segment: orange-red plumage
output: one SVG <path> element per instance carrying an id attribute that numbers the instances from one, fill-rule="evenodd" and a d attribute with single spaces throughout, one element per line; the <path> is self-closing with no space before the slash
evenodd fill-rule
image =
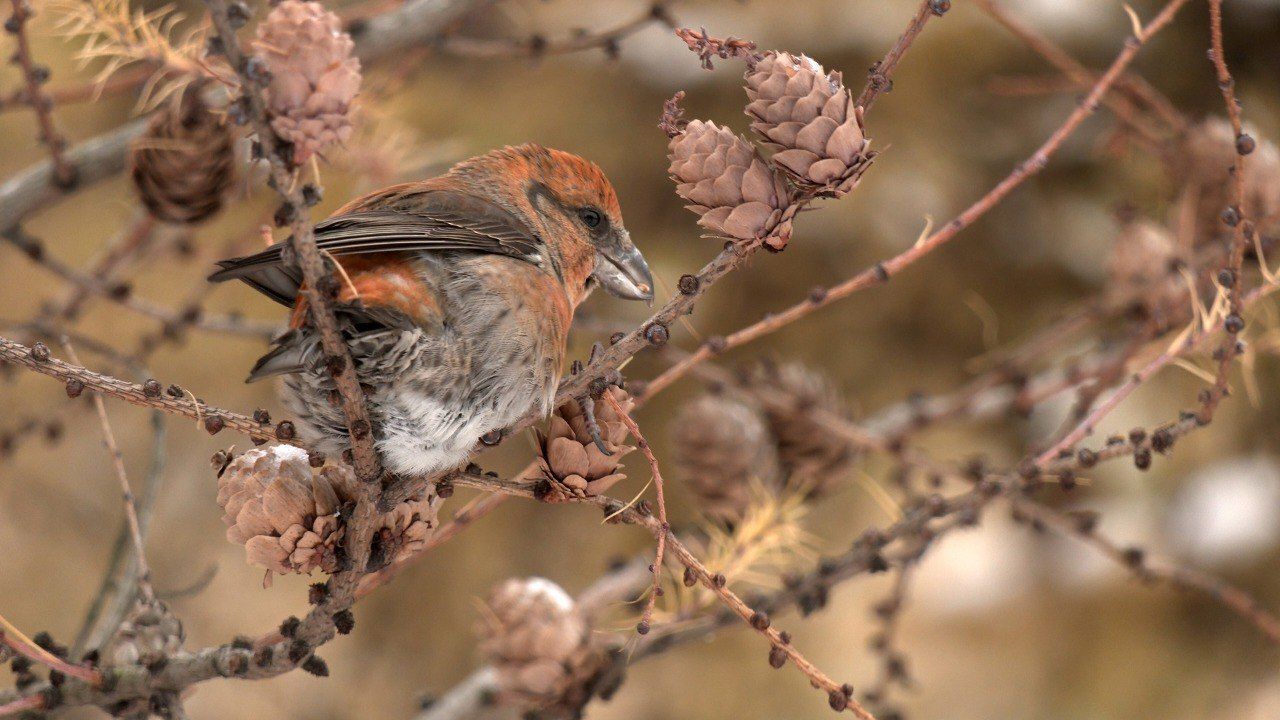
<path id="1" fill-rule="evenodd" d="M 348 304 L 358 301 L 366 305 L 387 307 L 403 313 L 422 326 L 438 322 L 440 308 L 433 289 L 421 282 L 415 273 L 409 259 L 402 257 L 382 257 L 375 255 L 347 257 L 337 262 L 343 270 L 337 274 L 341 283 L 336 302 Z M 306 323 L 307 301 L 305 295 L 299 294 L 290 319 L 290 328 L 299 328 Z"/>

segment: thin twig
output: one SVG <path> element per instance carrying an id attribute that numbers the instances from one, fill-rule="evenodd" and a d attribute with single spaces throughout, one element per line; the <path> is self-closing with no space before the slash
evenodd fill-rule
<path id="1" fill-rule="evenodd" d="M 126 518 L 117 533 L 103 578 L 71 647 L 71 656 L 77 657 L 87 649 L 99 647 L 119 626 L 136 596 L 137 561 L 134 556 L 129 524 Z M 167 422 L 164 413 L 154 410 L 151 414 L 152 434 L 152 450 L 151 465 L 139 497 L 136 502 L 140 532 L 144 541 L 147 537 L 151 519 L 165 474 Z"/>
<path id="2" fill-rule="evenodd" d="M 880 94 L 891 91 L 893 72 L 914 41 L 923 30 L 930 18 L 944 14 L 950 6 L 949 0 L 922 0 L 904 31 L 887 54 L 870 69 L 866 85 L 854 104 L 868 110 Z"/>
<path id="3" fill-rule="evenodd" d="M 315 647 L 333 637 L 337 631 L 334 616 L 354 603 L 359 581 L 368 570 L 378 499 L 384 482 L 382 465 L 374 444 L 374 429 L 349 347 L 338 327 L 331 292 L 335 278 L 317 247 L 302 186 L 285 148 L 271 127 L 262 75 L 249 72 L 249 58 L 239 44 L 229 12 L 227 0 L 204 0 L 226 60 L 238 74 L 247 115 L 269 163 L 272 183 L 284 202 L 283 214 L 290 219 L 290 245 L 304 279 L 301 292 L 306 303 L 308 318 L 318 332 L 325 357 L 325 364 L 336 386 L 350 444 L 352 464 L 360 484 L 355 506 L 346 522 L 344 545 L 347 567 L 328 578 L 326 598 L 310 610 L 294 637 Z M 304 658 L 296 657 L 294 663 L 301 663 Z"/>
<path id="4" fill-rule="evenodd" d="M 40 130 L 39 140 L 48 148 L 53 169 L 52 180 L 60 189 L 67 189 L 75 184 L 77 177 L 76 169 L 65 156 L 66 141 L 58 132 L 52 117 L 52 102 L 41 86 L 48 80 L 48 67 L 37 66 L 33 59 L 27 29 L 27 25 L 33 13 L 27 0 L 11 0 L 12 13 L 5 29 L 15 36 L 16 48 L 13 58 L 22 71 L 25 84 L 24 100 L 34 110 Z"/>
<path id="5" fill-rule="evenodd" d="M 1088 88 L 1097 81 L 1096 75 L 1045 35 L 1006 11 L 1003 5 L 995 0 L 972 0 L 979 8 L 1063 74 L 1077 87 Z M 1136 77 L 1125 75 L 1116 80 L 1116 87 L 1142 101 L 1155 112 L 1174 134 L 1186 130 L 1187 120 L 1164 95 Z M 1138 122 L 1141 112 L 1131 101 L 1108 94 L 1101 100 L 1113 109 L 1119 117 L 1131 122 L 1142 132 L 1147 133 L 1151 130 Z"/>
<path id="6" fill-rule="evenodd" d="M 1249 218 L 1245 188 L 1246 154 L 1253 149 L 1245 150 L 1242 115 L 1240 105 L 1236 97 L 1234 80 L 1226 64 L 1223 37 L 1221 0 L 1209 0 L 1211 56 L 1217 81 L 1235 137 L 1233 164 L 1231 169 L 1230 196 L 1231 207 L 1223 209 L 1224 216 L 1234 213 L 1234 223 L 1229 256 L 1218 281 L 1226 293 L 1230 311 L 1223 321 L 1230 333 L 1217 350 L 1218 365 L 1213 387 L 1202 404 L 1201 413 L 1207 421 L 1212 418 L 1217 406 L 1227 394 L 1227 380 L 1231 365 L 1240 352 L 1235 335 L 1243 329 L 1242 274 L 1244 254 L 1255 230 Z"/>
<path id="7" fill-rule="evenodd" d="M 47 651 L 25 635 L 1 614 L 0 617 L 0 643 L 30 660 L 37 662 L 70 677 L 77 678 L 92 685 L 100 685 L 102 678 L 101 674 L 96 669 L 71 664 Z"/>
<path id="8" fill-rule="evenodd" d="M 918 565 L 909 559 L 896 566 L 893 583 L 888 596 L 873 607 L 879 627 L 871 642 L 873 652 L 880 657 L 879 677 L 862 692 L 864 699 L 883 710 L 886 699 L 894 683 L 904 686 L 910 685 L 910 677 L 907 671 L 905 659 L 898 645 L 898 638 L 903 611 L 907 601 L 912 575 Z M 922 543 L 921 551 L 925 550 Z"/>
<path id="9" fill-rule="evenodd" d="M 96 293 L 105 291 L 107 298 L 116 293 L 117 280 L 129 266 L 143 257 L 159 242 L 169 242 L 172 229 L 157 222 L 149 213 L 138 211 L 125 229 L 106 242 L 100 255 L 83 275 L 84 282 L 74 282 L 74 286 L 51 310 L 52 319 L 72 319 L 78 315 L 87 299 Z M 71 269 L 48 253 L 45 245 L 37 238 L 16 229 L 5 233 L 6 239 L 15 244 L 34 262 L 49 264 L 48 269 L 64 279 L 71 279 L 70 275 L 62 272 L 63 268 Z"/>
<path id="10" fill-rule="evenodd" d="M 154 593 L 151 583 L 150 570 L 145 553 L 142 526 L 140 522 L 134 494 L 131 488 L 124 464 L 123 455 L 119 448 L 101 395 L 93 392 L 91 399 L 101 426 L 104 442 L 112 461 L 113 469 L 121 488 L 126 520 L 128 524 L 134 559 L 137 568 L 136 581 L 138 589 L 145 601 L 150 602 L 154 600 Z M 62 344 L 72 363 L 79 364 L 79 360 L 69 340 L 63 337 Z"/>
<path id="11" fill-rule="evenodd" d="M 767 618 L 761 619 L 759 612 L 751 608 L 726 586 L 722 577 L 712 573 L 671 533 L 669 528 L 663 529 L 656 525 L 645 524 L 653 533 L 665 532 L 668 536 L 668 543 L 673 554 L 681 563 L 692 570 L 702 584 L 711 590 L 726 606 L 770 641 L 771 647 L 779 650 L 817 687 L 827 692 L 829 702 L 836 711 L 847 709 L 861 720 L 874 720 L 874 716 L 855 699 L 851 697 L 852 689 L 850 685 L 838 683 L 824 673 L 796 649 L 789 636 L 769 624 Z"/>
<path id="12" fill-rule="evenodd" d="M 1120 564 L 1143 580 L 1171 585 L 1176 588 L 1200 593 L 1216 601 L 1251 624 L 1273 643 L 1280 644 L 1280 619 L 1266 610 L 1248 593 L 1207 572 L 1154 557 L 1136 548 L 1123 546 L 1101 534 L 1094 528 L 1063 512 L 1026 498 L 1011 496 L 1010 501 L 1019 512 L 1062 534 L 1080 539 L 1110 559 Z"/>
<path id="13" fill-rule="evenodd" d="M 1192 350 L 1211 337 L 1221 328 L 1221 324 L 1211 328 L 1198 327 L 1149 362 L 1138 371 L 1134 373 L 1100 404 L 1071 431 L 1051 447 L 1040 454 L 1035 461 L 1037 466 L 1043 467 L 1090 434 L 1101 420 L 1108 415 L 1139 386 L 1160 370 Z M 1242 307 L 1280 290 L 1280 285 L 1266 285 L 1256 288 L 1240 301 Z M 1212 418 L 1202 413 L 1196 419 L 1202 424 L 1207 424 Z"/>
<path id="14" fill-rule="evenodd" d="M 89 82 L 46 90 L 44 96 L 53 105 L 61 105 L 91 101 L 140 88 L 154 75 L 155 68 L 147 63 L 137 67 L 121 70 L 103 82 Z M 18 89 L 0 99 L 0 112 L 12 110 L 30 103 L 27 89 Z"/>
<path id="15" fill-rule="evenodd" d="M 664 484 L 657 459 L 635 420 L 630 415 L 612 393 L 606 392 L 603 396 L 637 442 L 638 447 L 648 462 L 657 498 L 658 522 L 667 531 L 657 534 L 655 558 L 651 566 L 653 577 L 652 587 L 637 628 L 643 635 L 649 631 L 654 610 L 658 596 L 663 592 L 661 587 L 666 538 L 670 528 L 667 516 L 664 491 Z"/>
<path id="16" fill-rule="evenodd" d="M 636 16 L 613 27 L 595 31 L 584 31 L 563 39 L 550 40 L 541 35 L 534 35 L 524 39 L 505 39 L 471 38 L 453 35 L 448 36 L 433 44 L 433 48 L 445 54 L 459 57 L 490 59 L 494 58 L 529 57 L 535 58 L 567 54 L 594 49 L 602 49 L 611 57 L 617 55 L 621 41 L 656 24 L 672 27 L 676 26 L 669 14 L 670 0 L 660 0 Z"/>
<path id="17" fill-rule="evenodd" d="M 29 711 L 35 711 L 43 708 L 44 702 L 44 695 L 30 695 L 32 696 L 23 697 L 4 704 L 0 706 L 0 717 L 6 717 Z"/>
<path id="18" fill-rule="evenodd" d="M 128 286 L 109 280 L 115 273 L 115 266 L 107 266 L 90 274 L 85 274 L 46 252 L 42 243 L 17 227 L 7 232 L 0 233 L 0 237 L 16 247 L 30 260 L 73 286 L 73 291 L 49 316 L 54 320 L 70 318 L 78 314 L 87 297 L 98 296 L 139 315 L 157 320 L 162 328 L 187 327 L 217 333 L 269 339 L 279 333 L 280 327 L 276 324 L 255 322 L 236 317 L 204 314 L 196 306 L 188 305 L 176 310 L 135 297 Z"/>

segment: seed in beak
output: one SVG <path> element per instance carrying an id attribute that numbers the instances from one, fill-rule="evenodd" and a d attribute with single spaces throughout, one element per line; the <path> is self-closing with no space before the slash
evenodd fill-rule
<path id="1" fill-rule="evenodd" d="M 637 289 L 642 293 L 647 293 L 651 292 L 651 288 L 648 284 L 642 283 L 637 283 Z"/>

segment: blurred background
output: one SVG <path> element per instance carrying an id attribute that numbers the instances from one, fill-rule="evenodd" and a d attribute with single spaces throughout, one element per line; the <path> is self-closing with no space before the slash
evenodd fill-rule
<path id="1" fill-rule="evenodd" d="M 996 507 L 978 528 L 949 535 L 925 558 L 901 623 L 914 686 L 898 696 L 908 718 L 1259 720 L 1280 717 L 1280 652 L 1242 621 L 1205 599 L 1145 586 L 1075 541 L 1030 533 Z M 689 117 L 710 118 L 745 131 L 739 67 L 729 60 L 707 73 L 669 30 L 657 24 L 622 40 L 615 60 L 599 49 L 556 57 L 468 59 L 439 54 L 369 67 L 358 138 L 322 167 L 325 196 L 316 216 L 407 171 L 427 174 L 491 147 L 536 140 L 598 161 L 617 187 L 631 234 L 655 268 L 660 299 L 720 249 L 703 238 L 666 177 L 665 137 L 655 126 L 664 99 L 683 88 Z M 829 374 L 859 413 L 870 413 L 919 392 L 943 393 L 970 378 L 974 359 L 1026 336 L 1100 288 L 1121 204 L 1163 218 L 1173 192 L 1154 158 L 1109 142 L 1113 120 L 1103 111 L 1070 140 L 1046 170 L 949 245 L 894 279 L 726 356 L 726 364 L 767 356 L 802 361 Z M 713 289 L 689 320 L 701 337 L 727 333 L 910 246 L 929 220 L 951 219 L 1035 149 L 1075 106 L 1075 92 L 1011 93 L 1009 80 L 1056 80 L 1052 68 L 963 0 L 944 17 L 930 23 L 868 118 L 868 134 L 881 154 L 855 194 L 801 217 L 786 253 L 761 256 Z M 330 679 L 294 673 L 267 682 L 205 682 L 186 702 L 192 717 L 405 718 L 478 666 L 473 630 L 478 599 L 504 578 L 540 574 L 577 593 L 617 558 L 649 551 L 651 539 L 636 528 L 602 527 L 595 509 L 511 502 L 356 606 L 357 632 L 324 648 Z M 0 382 L 0 611 L 20 628 L 73 638 L 104 571 L 121 516 L 118 491 L 88 402 L 68 400 L 57 382 L 21 372 Z M 1258 405 L 1237 392 L 1208 428 L 1189 437 L 1145 474 L 1124 461 L 1100 465 L 1070 503 L 1102 511 L 1102 528 L 1114 537 L 1219 573 L 1280 609 L 1280 416 L 1274 359 L 1257 361 Z M 208 457 L 235 440 L 168 417 L 167 458 L 148 549 L 155 583 L 185 623 L 190 648 L 263 632 L 305 608 L 305 577 L 281 577 L 267 591 L 239 548 L 225 541 Z M 769 669 L 764 644 L 745 628 L 637 663 L 616 698 L 587 708 L 592 718 L 819 718 L 831 712 L 799 673 Z M 792 0 L 788 2 L 678 2 L 669 9 L 678 23 L 812 55 L 860 89 L 865 69 L 888 50 L 917 4 L 908 0 Z M 265 345 L 260 339 L 191 330 L 153 354 L 148 372 L 227 409 L 279 408 L 272 386 L 240 382 Z M 273 201 L 259 184 L 183 246 L 160 246 L 130 280 L 134 297 L 174 309 L 198 290 L 214 259 L 270 216 Z M 866 644 L 874 629 L 871 606 L 888 591 L 888 578 L 876 576 L 841 585 L 823 612 L 780 622 L 819 666 L 859 687 L 879 672 Z M 1264 138 L 1280 135 L 1280 4 L 1271 0 L 1227 2 L 1226 46 L 1247 118 Z M 39 212 L 26 226 L 55 256 L 80 268 L 92 262 L 138 212 L 133 190 L 123 175 Z M 1195 1 L 1142 53 L 1134 66 L 1193 120 L 1222 111 L 1209 62 L 1206 4 Z M 505 0 L 468 19 L 458 33 L 478 37 L 569 36 L 575 28 L 606 28 L 646 11 L 641 2 Z M 1115 56 L 1131 26 L 1114 0 L 1009 2 L 1011 11 L 1099 71 Z M 1056 429 L 1070 398 L 1021 418 L 945 424 L 919 438 L 944 462 L 982 456 L 1001 466 L 1016 463 L 1027 443 Z M 68 291 L 62 282 L 9 245 L 0 245 L 0 320 L 19 323 Z M 813 509 L 809 524 L 820 550 L 836 551 L 887 516 L 852 478 Z M 1111 415 L 1097 436 L 1166 420 L 1192 404 L 1202 380 L 1170 367 Z M 126 349 L 157 331 L 157 321 L 92 298 L 75 328 Z M 116 95 L 55 109 L 56 121 L 74 143 L 129 119 L 136 97 Z M 20 107 L 0 114 L 0 178 L 45 158 L 30 111 Z M 52 68 L 52 87 L 86 81 L 97 68 L 79 68 L 50 11 L 33 21 L 34 53 Z M 643 319 L 645 311 L 597 293 L 583 310 L 590 323 L 575 334 L 572 356 Z M 145 478 L 153 452 L 147 411 L 109 401 L 131 479 Z M 661 459 L 669 456 L 668 420 L 700 386 L 688 378 L 638 413 Z M 243 287 L 226 285 L 213 294 L 206 311 L 279 323 L 279 309 Z M 519 438 L 480 460 L 488 470 L 513 471 L 528 461 L 530 444 Z M 667 489 L 677 522 L 691 521 L 697 512 L 676 478 Z M 625 370 L 630 378 L 652 378 L 666 365 L 643 353 Z M 638 455 L 619 497 L 637 493 L 648 476 Z M 19 87 L 20 74 L 4 65 L 0 91 Z M 676 326 L 672 344 L 693 349 L 698 341 Z M 87 365 L 107 368 L 106 361 L 81 347 Z M 1148 18 L 1158 5 L 1143 0 L 1132 7 Z M 871 463 L 866 472 L 883 484 L 888 473 Z M 199 18 L 198 2 L 180 8 Z"/>

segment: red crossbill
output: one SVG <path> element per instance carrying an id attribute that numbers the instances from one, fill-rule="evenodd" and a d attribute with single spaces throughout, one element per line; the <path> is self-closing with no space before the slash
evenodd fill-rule
<path id="1" fill-rule="evenodd" d="M 652 280 L 647 264 L 625 230 L 615 190 L 598 166 L 571 154 L 530 144 L 496 150 L 462 162 L 438 178 L 389 187 L 352 201 L 315 227 L 316 243 L 341 266 L 336 311 L 368 398 L 379 452 L 389 472 L 427 476 L 462 465 L 480 437 L 491 438 L 530 413 L 549 414 L 564 363 L 567 335 L 575 310 L 597 283 L 616 297 L 652 301 Z M 335 387 L 300 293 L 301 271 L 282 257 L 283 242 L 254 255 L 223 261 L 211 281 L 238 279 L 293 310 L 290 327 L 252 369 L 249 381 L 283 374 L 285 403 L 297 417 L 300 432 L 321 452 L 340 453 L 348 444 L 344 417 L 330 399 Z"/>

